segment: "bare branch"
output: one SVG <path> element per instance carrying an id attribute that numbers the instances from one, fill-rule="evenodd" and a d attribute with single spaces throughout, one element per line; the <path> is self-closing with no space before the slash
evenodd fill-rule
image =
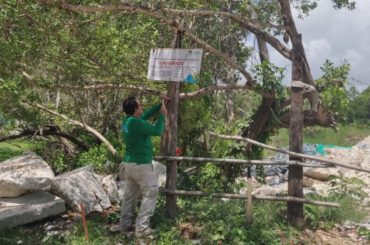
<path id="1" fill-rule="evenodd" d="M 166 97 L 166 94 L 154 89 L 146 88 L 140 86 L 125 84 L 94 84 L 96 85 L 76 86 L 71 86 L 65 85 L 56 87 L 65 90 L 70 90 L 74 91 L 89 90 L 95 90 L 93 91 L 102 90 L 113 90 L 120 89 L 118 90 L 125 89 L 130 90 L 139 91 L 146 94 L 155 95 L 164 98 Z"/>
<path id="2" fill-rule="evenodd" d="M 285 57 L 291 61 L 291 51 L 276 38 L 268 33 L 269 32 L 264 31 L 260 25 L 257 20 L 253 19 L 253 20 L 248 19 L 240 15 L 228 12 L 221 11 L 201 10 L 177 10 L 164 8 L 159 11 L 161 11 L 178 16 L 220 16 L 229 18 L 240 24 L 240 26 L 246 29 L 254 34 L 259 38 L 270 44 L 274 48 Z"/>
<path id="3" fill-rule="evenodd" d="M 47 108 L 37 103 L 22 102 L 23 104 L 40 109 L 49 113 L 53 115 L 61 118 L 68 122 L 70 124 L 79 126 L 83 128 L 87 131 L 89 132 L 99 139 L 102 143 L 106 145 L 109 150 L 112 154 L 112 155 L 117 156 L 117 152 L 109 141 L 100 133 L 95 129 L 88 125 L 80 122 L 76 120 L 70 118 L 65 115 L 61 114 L 57 112 Z"/>
<path id="4" fill-rule="evenodd" d="M 43 137 L 50 136 L 56 136 L 64 138 L 69 140 L 79 147 L 84 150 L 88 150 L 88 146 L 83 142 L 72 135 L 68 133 L 60 131 L 57 127 L 47 127 L 47 128 L 40 130 L 32 130 L 26 129 L 16 135 L 12 135 L 5 137 L 0 138 L 0 142 L 16 139 L 29 136 L 45 136 Z"/>
<path id="5" fill-rule="evenodd" d="M 287 32 L 290 37 L 291 42 L 292 40 L 293 47 L 298 46 L 302 53 L 302 59 L 303 63 L 302 67 L 303 79 L 305 83 L 315 86 L 314 82 L 307 58 L 306 53 L 305 55 L 305 50 L 301 41 L 296 41 L 299 34 L 295 25 L 295 23 L 291 12 L 289 0 L 278 0 L 281 8 L 281 14 L 283 18 L 284 25 Z M 311 109 L 316 112 L 317 110 L 317 100 L 319 96 L 316 91 L 311 91 L 307 96 L 311 106 Z"/>
<path id="6" fill-rule="evenodd" d="M 364 172 L 370 173 L 370 169 L 364 168 L 359 167 L 341 163 L 334 161 L 329 160 L 324 158 L 312 156 L 294 152 L 264 144 L 257 141 L 242 137 L 238 136 L 221 135 L 219 134 L 214 133 L 210 133 L 210 135 L 225 139 L 231 140 L 242 141 L 258 146 L 271 150 L 282 153 L 297 157 L 313 160 L 327 163 L 331 165 L 341 166 L 342 167 L 359 171 Z"/>
<path id="7" fill-rule="evenodd" d="M 232 90 L 250 90 L 252 89 L 248 86 L 244 85 L 230 84 L 219 84 L 215 85 L 211 85 L 207 87 L 205 87 L 195 91 L 189 92 L 180 93 L 179 95 L 180 99 L 187 99 L 194 98 L 217 91 Z M 264 92 L 260 92 L 261 96 L 265 98 L 274 98 L 274 94 L 272 93 Z"/>
<path id="8" fill-rule="evenodd" d="M 247 86 L 251 88 L 255 86 L 255 82 L 250 73 L 247 72 L 244 67 L 236 63 L 230 58 L 226 55 L 220 51 L 216 49 L 204 41 L 200 39 L 189 31 L 184 28 L 183 26 L 176 22 L 174 24 L 177 29 L 184 31 L 184 35 L 188 36 L 191 39 L 202 47 L 223 60 L 231 67 L 237 70 L 244 76 L 247 81 L 246 87 Z"/>

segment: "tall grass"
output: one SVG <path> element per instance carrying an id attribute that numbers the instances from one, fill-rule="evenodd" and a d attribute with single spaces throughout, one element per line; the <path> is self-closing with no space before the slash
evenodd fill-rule
<path id="1" fill-rule="evenodd" d="M 281 202 L 255 201 L 253 207 L 254 221 L 251 225 L 247 223 L 245 215 L 245 201 L 233 200 L 228 201 L 203 198 L 189 198 L 185 199 L 179 198 L 178 203 L 178 213 L 175 219 L 166 218 L 164 196 L 160 196 L 156 211 L 152 220 L 156 233 L 156 240 L 148 244 L 167 245 L 189 245 L 193 243 L 182 236 L 180 227 L 184 224 L 189 224 L 200 229 L 192 237 L 200 244 L 252 244 L 290 244 L 283 241 L 295 241 L 294 244 L 306 244 L 299 232 L 287 224 L 286 205 Z M 87 216 L 88 229 L 90 241 L 86 243 L 81 221 L 76 221 L 75 226 L 71 228 L 62 236 L 50 237 L 45 234 L 41 222 L 34 226 L 30 225 L 0 231 L 0 243 L 5 245 L 16 244 L 20 241 L 27 245 L 38 244 L 52 245 L 65 244 L 69 245 L 92 244 L 116 244 L 135 245 L 138 241 L 134 238 L 124 238 L 119 234 L 111 234 L 108 230 L 109 217 L 95 213 Z M 347 220 L 364 214 L 353 206 L 357 203 L 349 196 L 344 200 L 333 199 L 343 205 L 344 209 L 334 209 L 305 205 L 306 220 L 312 228 L 323 228 L 323 223 L 330 222 L 332 227 L 333 222 Z"/>
<path id="2" fill-rule="evenodd" d="M 309 144 L 331 144 L 339 146 L 346 146 L 344 147 L 352 146 L 362 140 L 366 137 L 370 135 L 370 126 L 368 125 L 350 124 L 352 125 L 339 125 L 337 132 L 330 128 L 324 128 L 316 126 L 304 129 L 304 135 L 303 139 L 304 143 Z M 289 145 L 289 133 L 288 129 L 280 129 L 278 133 L 270 138 L 269 144 L 280 147 L 285 147 Z"/>
<path id="3" fill-rule="evenodd" d="M 3 161 L 10 158 L 15 156 L 20 155 L 24 152 L 29 150 L 33 150 L 34 149 L 34 145 L 30 142 L 22 140 L 12 140 L 14 141 L 4 142 L 0 142 L 0 161 Z"/>

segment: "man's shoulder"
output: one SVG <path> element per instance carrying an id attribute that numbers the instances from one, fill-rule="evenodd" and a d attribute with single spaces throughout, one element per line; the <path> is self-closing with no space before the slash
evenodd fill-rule
<path id="1" fill-rule="evenodd" d="M 145 120 L 139 117 L 129 117 L 125 119 L 124 122 L 124 123 L 129 124 L 133 124 L 140 123 L 144 121 L 145 121 Z"/>

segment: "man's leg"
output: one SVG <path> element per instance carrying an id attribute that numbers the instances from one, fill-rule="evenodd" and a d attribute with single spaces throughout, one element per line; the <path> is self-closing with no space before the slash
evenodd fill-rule
<path id="1" fill-rule="evenodd" d="M 124 170 L 119 170 L 121 171 L 125 171 L 125 176 L 126 184 L 121 205 L 121 215 L 120 222 L 119 226 L 121 231 L 126 231 L 132 228 L 132 221 L 134 214 L 134 213 L 138 198 L 140 194 L 140 187 L 131 176 L 130 171 L 131 166 L 128 166 L 126 164 Z"/>
<path id="2" fill-rule="evenodd" d="M 158 178 L 153 169 L 152 164 L 146 164 L 142 165 L 137 165 L 138 167 L 137 175 L 135 179 L 140 186 L 143 198 L 138 216 L 136 220 L 136 227 L 135 232 L 138 236 L 147 235 L 152 231 L 149 226 L 151 217 L 154 213 L 157 200 L 158 190 L 159 189 L 158 182 Z"/>

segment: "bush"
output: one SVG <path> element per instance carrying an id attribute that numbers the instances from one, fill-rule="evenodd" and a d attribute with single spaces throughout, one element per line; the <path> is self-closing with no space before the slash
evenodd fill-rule
<path id="1" fill-rule="evenodd" d="M 15 156 L 23 154 L 21 150 L 13 149 L 9 147 L 1 147 L 0 150 L 0 162 L 6 160 Z"/>
<path id="2" fill-rule="evenodd" d="M 310 195 L 311 199 L 339 203 L 341 208 L 332 208 L 309 205 L 304 206 L 306 222 L 312 229 L 323 228 L 331 228 L 336 223 L 341 223 L 348 220 L 358 222 L 362 220 L 366 217 L 366 211 L 358 207 L 362 207 L 362 202 L 367 195 L 362 189 L 364 182 L 357 178 L 345 178 L 343 176 L 335 177 L 330 181 L 333 187 L 328 197 L 323 197 L 316 195 Z"/>
<path id="3" fill-rule="evenodd" d="M 116 161 L 108 149 L 105 145 L 96 145 L 98 146 L 90 147 L 88 151 L 81 153 L 78 157 L 76 167 L 82 167 L 88 165 L 93 165 L 96 172 L 101 173 L 105 173 L 112 172 L 115 166 L 114 162 Z"/>

